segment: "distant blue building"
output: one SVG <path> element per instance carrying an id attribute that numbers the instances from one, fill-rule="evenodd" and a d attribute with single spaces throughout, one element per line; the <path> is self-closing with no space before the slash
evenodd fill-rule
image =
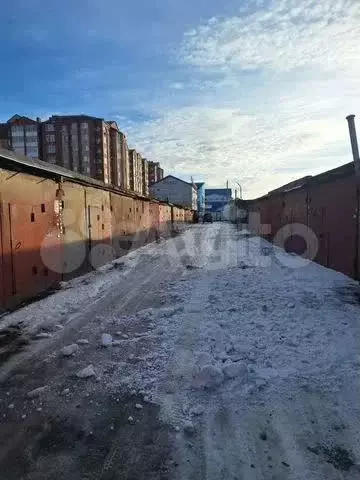
<path id="1" fill-rule="evenodd" d="M 195 184 L 197 188 L 197 195 L 198 193 L 197 200 L 197 208 L 198 214 L 201 218 L 204 215 L 205 211 L 205 183 L 201 182 L 203 183 L 195 183 Z"/>
<path id="2" fill-rule="evenodd" d="M 220 220 L 224 218 L 224 214 L 227 206 L 232 198 L 232 190 L 228 188 L 222 189 L 205 189 L 205 208 L 206 212 L 210 212 L 215 220 Z"/>

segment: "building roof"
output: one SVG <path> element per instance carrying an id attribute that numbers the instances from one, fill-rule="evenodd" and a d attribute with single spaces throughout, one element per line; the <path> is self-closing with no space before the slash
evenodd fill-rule
<path id="1" fill-rule="evenodd" d="M 116 121 L 110 120 L 105 122 L 112 128 L 117 129 L 115 130 L 119 131 L 119 128 Z"/>
<path id="2" fill-rule="evenodd" d="M 7 123 L 10 123 L 21 120 L 29 123 L 33 123 L 35 124 L 37 123 L 36 120 L 34 120 L 28 117 L 16 114 L 9 119 L 8 119 Z"/>
<path id="3" fill-rule="evenodd" d="M 274 190 L 270 191 L 266 194 L 256 198 L 247 200 L 242 200 L 245 202 L 254 203 L 260 200 L 265 200 L 270 196 L 281 195 L 306 188 L 311 188 L 321 184 L 327 183 L 339 179 L 349 177 L 355 175 L 355 169 L 354 162 L 350 162 L 330 170 L 324 172 L 314 176 L 310 176 L 304 177 L 298 180 L 282 186 Z"/>
<path id="4" fill-rule="evenodd" d="M 79 114 L 77 115 L 53 115 L 47 120 L 45 121 L 51 121 L 52 119 L 56 120 L 58 118 L 63 119 L 61 118 L 65 119 L 69 118 L 70 119 L 76 119 L 80 118 L 86 120 L 84 119 L 93 120 L 104 121 L 104 119 L 99 117 L 86 115 L 84 114 Z"/>
<path id="5" fill-rule="evenodd" d="M 285 192 L 300 188 L 306 184 L 312 177 L 310 176 L 306 176 L 291 182 L 268 192 L 270 194 L 281 192 Z"/>
<path id="6" fill-rule="evenodd" d="M 163 178 L 159 180 L 158 181 L 151 184 L 151 186 L 153 186 L 160 183 L 169 178 L 172 178 L 187 185 L 189 185 L 196 188 L 196 185 L 194 183 L 188 182 L 185 181 L 179 178 L 172 175 L 168 175 Z"/>
<path id="7" fill-rule="evenodd" d="M 341 166 L 324 172 L 314 176 L 307 176 L 278 188 L 269 192 L 268 191 L 268 195 L 273 195 L 279 193 L 285 193 L 307 187 L 311 188 L 313 186 L 333 181 L 342 178 L 354 175 L 355 171 L 354 162 L 350 162 Z"/>

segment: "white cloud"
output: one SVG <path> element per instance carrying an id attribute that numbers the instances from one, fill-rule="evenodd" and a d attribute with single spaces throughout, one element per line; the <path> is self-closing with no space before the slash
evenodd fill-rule
<path id="1" fill-rule="evenodd" d="M 359 60 L 360 10 L 359 0 L 323 0 L 317 4 L 312 0 L 303 0 L 300 4 L 298 0 L 280 0 L 272 2 L 271 9 L 264 9 L 251 14 L 216 22 L 212 21 L 191 32 L 191 36 L 185 38 L 181 51 L 181 57 L 187 63 L 199 66 L 237 66 L 244 69 L 271 67 L 277 70 L 289 70 L 301 67 L 319 67 L 323 71 L 351 67 L 351 62 Z"/>
<path id="2" fill-rule="evenodd" d="M 212 18 L 205 24 L 185 33 L 179 56 L 182 62 L 191 68 L 190 79 L 187 85 L 182 81 L 182 93 L 189 92 L 185 105 L 172 105 L 164 91 L 165 103 L 158 102 L 155 120 L 131 125 L 129 135 L 147 156 L 161 161 L 167 170 L 202 176 L 209 185 L 223 185 L 226 180 L 237 179 L 244 183 L 245 194 L 256 196 L 298 177 L 334 167 L 351 159 L 345 115 L 360 110 L 358 78 L 360 73 L 360 2 L 356 0 L 323 0 L 317 3 L 310 0 L 274 0 L 271 6 L 241 16 L 223 19 Z M 169 87 L 169 91 L 177 88 L 175 80 Z"/>

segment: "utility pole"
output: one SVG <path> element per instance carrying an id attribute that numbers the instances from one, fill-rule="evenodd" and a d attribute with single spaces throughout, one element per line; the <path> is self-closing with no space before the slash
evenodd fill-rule
<path id="1" fill-rule="evenodd" d="M 239 198 L 242 199 L 242 187 L 240 183 L 238 182 L 236 182 L 239 187 Z"/>
<path id="2" fill-rule="evenodd" d="M 356 132 L 355 121 L 355 115 L 351 114 L 346 117 L 348 124 L 353 157 L 355 171 L 356 181 L 356 195 L 357 199 L 356 218 L 357 225 L 356 226 L 356 246 L 355 271 L 355 275 L 358 280 L 360 276 L 360 161 L 358 145 Z"/>

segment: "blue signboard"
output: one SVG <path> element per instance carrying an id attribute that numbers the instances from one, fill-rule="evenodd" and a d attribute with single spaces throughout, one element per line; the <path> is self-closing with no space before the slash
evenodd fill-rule
<path id="1" fill-rule="evenodd" d="M 225 206 L 231 201 L 232 195 L 231 189 L 223 189 L 205 189 L 205 205 L 206 211 L 211 213 L 222 212 Z"/>

